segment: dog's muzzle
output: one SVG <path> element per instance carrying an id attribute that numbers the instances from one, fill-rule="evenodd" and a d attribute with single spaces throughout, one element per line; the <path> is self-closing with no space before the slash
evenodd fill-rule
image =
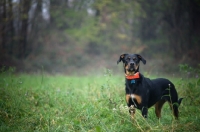
<path id="1" fill-rule="evenodd" d="M 135 64 L 134 63 L 130 63 L 129 66 L 128 71 L 131 72 L 135 71 L 136 69 L 135 68 Z"/>

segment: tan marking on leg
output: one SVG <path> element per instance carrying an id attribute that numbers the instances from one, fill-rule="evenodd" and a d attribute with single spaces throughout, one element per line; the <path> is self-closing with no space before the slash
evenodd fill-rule
<path id="1" fill-rule="evenodd" d="M 160 118 L 161 116 L 161 111 L 162 107 L 165 102 L 164 100 L 162 100 L 158 101 L 155 105 L 155 112 L 157 117 Z"/>
<path id="2" fill-rule="evenodd" d="M 131 94 L 126 94 L 126 99 L 127 105 L 129 103 L 130 95 Z"/>

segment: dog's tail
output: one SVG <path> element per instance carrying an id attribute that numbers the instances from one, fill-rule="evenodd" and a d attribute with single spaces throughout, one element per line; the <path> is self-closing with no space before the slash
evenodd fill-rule
<path id="1" fill-rule="evenodd" d="M 178 104 L 180 105 L 182 101 L 183 98 L 179 98 L 181 99 L 178 99 Z"/>

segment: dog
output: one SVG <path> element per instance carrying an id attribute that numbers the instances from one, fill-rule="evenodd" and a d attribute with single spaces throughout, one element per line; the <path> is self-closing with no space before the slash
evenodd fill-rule
<path id="1" fill-rule="evenodd" d="M 135 108 L 141 110 L 142 116 L 147 119 L 148 113 L 148 108 L 153 107 L 151 106 L 155 105 L 155 113 L 159 120 L 161 117 L 161 110 L 163 105 L 166 101 L 169 102 L 172 112 L 173 110 L 173 114 L 175 117 L 175 119 L 178 119 L 179 113 L 178 108 L 183 98 L 178 99 L 178 95 L 174 85 L 172 82 L 167 79 L 163 78 L 159 78 L 150 80 L 150 79 L 143 76 L 139 71 L 140 61 L 142 61 L 144 65 L 145 63 L 146 65 L 146 61 L 141 55 L 137 54 L 121 54 L 117 63 L 117 64 L 122 61 L 123 63 L 124 70 L 125 74 L 125 90 L 126 94 L 125 97 L 127 105 L 129 108 L 129 112 L 132 118 L 134 118 L 135 110 Z"/>

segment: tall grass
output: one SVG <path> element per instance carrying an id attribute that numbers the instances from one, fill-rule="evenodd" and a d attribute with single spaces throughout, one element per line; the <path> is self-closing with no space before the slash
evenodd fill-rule
<path id="1" fill-rule="evenodd" d="M 85 132 L 83 131 L 110 132 L 155 131 L 200 131 L 200 120 L 199 107 L 200 101 L 199 97 L 200 93 L 200 82 L 198 78 L 188 79 L 171 78 L 177 87 L 180 97 L 185 97 L 179 109 L 180 111 L 180 117 L 178 121 L 174 120 L 169 106 L 166 102 L 162 111 L 162 117 L 160 121 L 156 118 L 153 107 L 149 109 L 149 115 L 147 120 L 143 118 L 139 110 L 136 111 L 135 119 L 132 121 L 130 117 L 126 106 L 124 92 L 124 77 L 112 74 L 109 70 L 105 70 L 105 75 L 100 76 L 68 76 L 60 75 L 54 76 L 43 74 L 39 75 L 19 74 L 20 75 L 13 74 L 13 70 L 11 69 L 6 72 L 2 71 L 0 75 L 0 131 L 14 131 L 18 132 L 27 131 L 67 131 L 71 132 L 78 131 Z"/>

